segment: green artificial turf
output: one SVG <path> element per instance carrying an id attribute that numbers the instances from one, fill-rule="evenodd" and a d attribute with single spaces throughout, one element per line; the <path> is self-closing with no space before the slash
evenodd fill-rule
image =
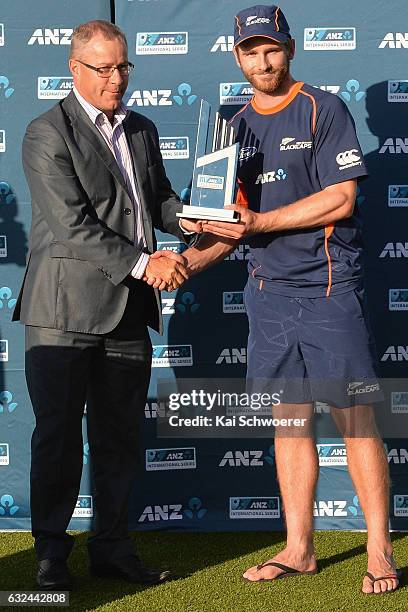
<path id="1" fill-rule="evenodd" d="M 69 610 L 86 610 L 154 612 L 288 612 L 297 611 L 314 612 L 397 611 L 406 612 L 408 608 L 408 587 L 403 586 L 394 594 L 378 596 L 360 594 L 362 576 L 366 570 L 365 534 L 348 532 L 319 532 L 314 536 L 320 571 L 317 575 L 292 578 L 271 583 L 250 584 L 242 580 L 241 575 L 246 568 L 269 558 L 282 548 L 284 533 L 220 533 L 198 534 L 168 533 L 144 533 L 135 535 L 139 552 L 144 561 L 154 567 L 171 568 L 179 579 L 157 586 L 145 587 L 114 580 L 89 578 L 86 548 L 86 534 L 77 534 L 75 547 L 68 562 L 75 582 Z M 0 590 L 35 589 L 34 577 L 36 565 L 31 536 L 26 533 L 0 533 Z M 393 538 L 396 560 L 408 576 L 408 534 L 394 533 Z"/>

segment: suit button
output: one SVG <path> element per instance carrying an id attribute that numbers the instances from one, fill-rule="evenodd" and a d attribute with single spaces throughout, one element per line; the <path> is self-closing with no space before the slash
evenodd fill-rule
<path id="1" fill-rule="evenodd" d="M 125 207 L 124 212 L 126 215 L 130 215 L 131 214 L 131 210 L 130 208 L 126 208 Z"/>

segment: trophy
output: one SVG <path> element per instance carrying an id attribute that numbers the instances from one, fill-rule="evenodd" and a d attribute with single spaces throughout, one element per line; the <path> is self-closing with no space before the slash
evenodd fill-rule
<path id="1" fill-rule="evenodd" d="M 190 201 L 190 205 L 184 205 L 181 213 L 177 213 L 177 216 L 185 218 L 232 222 L 235 223 L 239 221 L 241 215 L 236 211 L 223 208 L 234 202 L 236 179 L 236 171 L 239 152 L 239 143 L 234 143 L 235 136 L 233 128 L 225 121 L 217 111 L 215 118 L 211 152 L 207 152 L 207 145 L 211 107 L 207 101 L 201 100 L 194 167 Z"/>

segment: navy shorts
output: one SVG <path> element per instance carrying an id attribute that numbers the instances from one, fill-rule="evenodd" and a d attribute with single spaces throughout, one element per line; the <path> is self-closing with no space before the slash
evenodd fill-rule
<path id="1" fill-rule="evenodd" d="M 369 329 L 363 301 L 363 289 L 358 289 L 327 297 L 303 297 L 295 298 L 273 293 L 264 286 L 260 289 L 260 281 L 249 277 L 244 294 L 245 304 L 249 322 L 249 333 L 247 355 L 247 377 L 250 389 L 257 392 L 280 392 L 282 403 L 307 403 L 317 401 L 324 402 L 337 407 L 348 407 L 361 404 L 370 404 L 384 399 L 377 376 L 378 372 L 376 350 Z"/>

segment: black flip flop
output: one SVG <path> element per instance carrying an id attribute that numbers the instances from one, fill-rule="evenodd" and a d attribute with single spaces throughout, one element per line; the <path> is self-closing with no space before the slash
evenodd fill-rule
<path id="1" fill-rule="evenodd" d="M 387 579 L 396 579 L 400 582 L 395 589 L 385 591 L 381 591 L 377 593 L 373 592 L 369 593 L 363 593 L 369 595 L 382 595 L 392 593 L 396 591 L 401 585 L 401 579 L 403 574 L 402 570 L 397 569 L 395 574 L 376 577 L 371 573 L 367 571 L 364 576 L 369 578 L 373 585 L 377 581 Z"/>
<path id="2" fill-rule="evenodd" d="M 276 562 L 270 561 L 272 562 L 267 562 L 257 565 L 257 571 L 267 566 L 272 566 L 284 570 L 283 572 L 274 578 L 268 579 L 262 578 L 258 580 L 254 581 L 247 578 L 243 577 L 243 579 L 249 582 L 263 582 L 265 581 L 270 582 L 274 582 L 275 580 L 287 578 L 296 576 L 301 575 L 313 575 L 318 573 L 318 569 L 314 570 L 306 571 L 300 571 L 283 564 Z"/>

